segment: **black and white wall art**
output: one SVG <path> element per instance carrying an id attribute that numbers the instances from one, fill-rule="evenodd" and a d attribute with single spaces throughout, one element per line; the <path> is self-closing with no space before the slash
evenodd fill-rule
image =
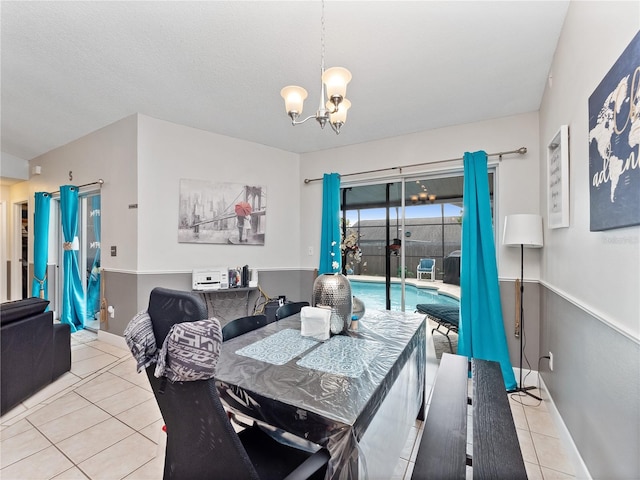
<path id="1" fill-rule="evenodd" d="M 204 243 L 246 245 L 264 245 L 265 239 L 267 198 L 265 186 L 236 183 L 216 183 L 202 180 L 188 179 L 180 179 L 179 198 L 178 243 Z"/>

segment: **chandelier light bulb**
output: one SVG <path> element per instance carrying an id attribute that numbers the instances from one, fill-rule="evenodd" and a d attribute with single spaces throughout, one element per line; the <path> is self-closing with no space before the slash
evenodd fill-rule
<path id="1" fill-rule="evenodd" d="M 322 76 L 322 80 L 325 85 L 328 99 L 331 100 L 339 98 L 338 102 L 346 97 L 346 88 L 352 77 L 351 73 L 346 68 L 340 67 L 332 67 L 325 71 Z M 335 100 L 332 102 L 336 104 Z"/>
<path id="2" fill-rule="evenodd" d="M 297 86 L 286 86 L 280 91 L 281 95 L 285 101 L 285 108 L 288 115 L 293 116 L 291 115 L 300 116 L 303 110 L 303 104 L 308 95 L 306 90 L 304 88 Z"/>
<path id="3" fill-rule="evenodd" d="M 330 122 L 335 125 L 338 124 L 343 124 L 346 122 L 347 112 L 351 106 L 351 102 L 347 99 L 343 99 L 343 101 L 339 104 L 336 112 L 330 114 Z M 326 105 L 327 109 L 331 112 L 334 108 L 334 105 L 329 101 Z"/>

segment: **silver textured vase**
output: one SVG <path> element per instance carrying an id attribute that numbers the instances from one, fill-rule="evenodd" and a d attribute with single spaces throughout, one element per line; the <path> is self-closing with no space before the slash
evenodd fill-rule
<path id="1" fill-rule="evenodd" d="M 350 327 L 352 312 L 352 296 L 350 283 L 346 276 L 339 273 L 335 274 L 323 274 L 318 276 L 314 282 L 312 300 L 312 306 L 329 306 L 332 310 L 332 315 L 330 328 L 331 334 L 339 334 Z"/>

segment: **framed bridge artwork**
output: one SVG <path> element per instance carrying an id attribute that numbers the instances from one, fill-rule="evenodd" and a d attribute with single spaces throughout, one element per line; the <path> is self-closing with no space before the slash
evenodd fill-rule
<path id="1" fill-rule="evenodd" d="M 601 231 L 636 225 L 640 225 L 640 167 L 639 163 L 640 133 L 640 32 L 638 32 L 619 58 L 589 98 L 589 155 L 590 231 Z"/>
<path id="2" fill-rule="evenodd" d="M 180 179 L 179 194 L 178 243 L 203 243 L 245 245 L 264 245 L 265 240 L 267 199 L 265 186 L 234 183 L 218 183 L 192 179 Z"/>

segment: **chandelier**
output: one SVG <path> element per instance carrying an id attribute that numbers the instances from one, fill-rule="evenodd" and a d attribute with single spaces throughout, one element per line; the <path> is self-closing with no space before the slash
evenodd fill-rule
<path id="1" fill-rule="evenodd" d="M 435 194 L 429 193 L 427 188 L 420 180 L 416 180 L 416 184 L 420 185 L 422 191 L 417 194 L 410 195 L 410 199 L 413 204 L 417 204 L 419 202 L 424 203 L 428 202 L 433 204 L 437 197 Z"/>
<path id="2" fill-rule="evenodd" d="M 321 29 L 321 92 L 318 110 L 315 114 L 299 120 L 303 110 L 303 104 L 308 95 L 307 91 L 303 88 L 298 86 L 285 86 L 280 93 L 284 100 L 287 114 L 292 120 L 292 125 L 301 124 L 314 117 L 323 129 L 327 122 L 337 135 L 346 121 L 347 111 L 351 105 L 350 101 L 346 99 L 346 87 L 352 77 L 351 73 L 344 67 L 333 67 L 325 70 L 324 60 L 325 50 L 324 0 L 322 4 Z"/>

